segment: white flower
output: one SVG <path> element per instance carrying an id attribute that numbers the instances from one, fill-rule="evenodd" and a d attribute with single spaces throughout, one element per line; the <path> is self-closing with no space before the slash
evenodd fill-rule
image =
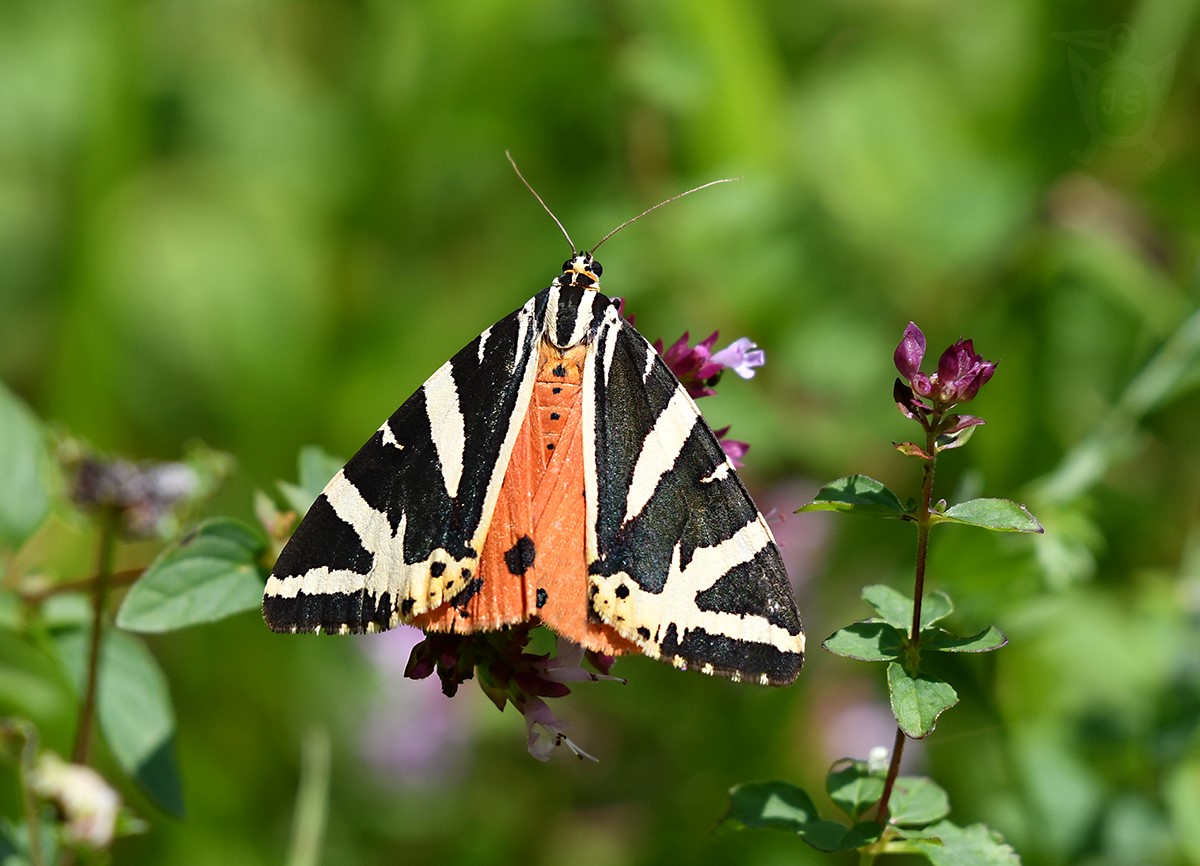
<path id="1" fill-rule="evenodd" d="M 68 843 L 96 848 L 105 848 L 112 842 L 120 801 L 119 796 L 98 773 L 86 766 L 68 763 L 53 753 L 42 753 L 31 776 L 31 787 L 40 797 L 56 802 L 66 819 L 65 836 Z"/>

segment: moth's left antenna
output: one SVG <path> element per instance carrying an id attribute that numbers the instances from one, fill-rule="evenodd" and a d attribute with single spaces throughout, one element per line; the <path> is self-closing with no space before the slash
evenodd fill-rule
<path id="1" fill-rule="evenodd" d="M 512 156 L 510 152 L 506 150 L 505 154 L 518 177 L 521 181 L 542 206 L 551 217 L 560 229 L 570 245 L 572 254 L 574 254 L 577 250 L 569 234 L 561 222 L 551 210 L 539 194 L 524 177 Z"/>

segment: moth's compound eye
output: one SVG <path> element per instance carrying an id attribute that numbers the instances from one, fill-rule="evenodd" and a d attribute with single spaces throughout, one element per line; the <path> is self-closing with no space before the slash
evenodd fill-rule
<path id="1" fill-rule="evenodd" d="M 562 269 L 563 273 L 570 271 L 572 267 L 574 259 L 569 259 L 563 262 Z"/>
<path id="2" fill-rule="evenodd" d="M 590 265 L 590 269 L 594 276 L 598 278 L 602 275 L 603 269 L 601 264 L 597 261 L 593 260 Z"/>

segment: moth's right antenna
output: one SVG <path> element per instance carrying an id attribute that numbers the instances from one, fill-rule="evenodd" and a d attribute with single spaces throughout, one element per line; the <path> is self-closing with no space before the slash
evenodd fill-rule
<path id="1" fill-rule="evenodd" d="M 578 251 L 564 226 L 548 206 L 538 193 L 523 176 L 515 161 L 507 149 L 504 153 L 520 180 L 533 195 L 558 226 L 569 243 L 573 255 Z"/>

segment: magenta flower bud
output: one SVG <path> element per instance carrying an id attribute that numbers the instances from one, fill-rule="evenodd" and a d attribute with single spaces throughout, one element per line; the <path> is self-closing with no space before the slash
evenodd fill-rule
<path id="1" fill-rule="evenodd" d="M 937 385 L 937 398 L 944 403 L 966 402 L 976 396 L 979 390 L 994 374 L 995 363 L 987 361 L 974 351 L 973 340 L 959 340 L 945 350 L 939 359 L 936 377 Z"/>
<path id="2" fill-rule="evenodd" d="M 911 381 L 918 372 L 926 350 L 926 338 L 914 322 L 910 322 L 904 332 L 902 339 L 894 352 L 894 362 L 897 369 L 904 378 Z"/>

